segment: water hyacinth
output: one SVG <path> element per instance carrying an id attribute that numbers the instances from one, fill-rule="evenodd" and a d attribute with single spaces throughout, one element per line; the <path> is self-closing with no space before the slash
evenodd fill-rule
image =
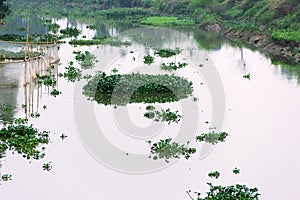
<path id="1" fill-rule="evenodd" d="M 182 116 L 178 114 L 178 111 L 173 112 L 168 108 L 167 110 L 163 110 L 163 108 L 161 111 L 155 110 L 155 107 L 151 106 L 147 106 L 146 108 L 147 112 L 144 113 L 144 117 L 149 118 L 147 119 L 152 119 L 157 122 L 161 121 L 162 122 L 168 122 L 166 123 L 171 124 L 171 122 L 173 122 L 177 123 L 181 120 Z"/>
<path id="2" fill-rule="evenodd" d="M 40 147 L 43 145 L 48 144 L 50 140 L 49 137 L 49 132 L 44 131 L 40 131 L 32 126 L 33 125 L 28 126 L 24 124 L 27 120 L 18 120 L 17 123 L 7 125 L 3 127 L 0 131 L 0 150 L 2 151 L 9 150 L 15 152 L 21 155 L 27 159 L 35 159 L 37 160 L 43 158 L 45 155 L 45 147 Z"/>
<path id="3" fill-rule="evenodd" d="M 213 132 L 208 133 L 204 134 L 201 135 L 196 137 L 196 141 L 201 142 L 205 142 L 215 145 L 213 144 L 217 144 L 219 142 L 225 142 L 226 137 L 229 135 L 228 133 L 224 132 L 217 133 L 213 131 Z"/>
<path id="4" fill-rule="evenodd" d="M 162 63 L 161 65 L 161 69 L 167 71 L 172 71 L 182 68 L 186 67 L 188 65 L 187 63 L 183 63 L 177 62 L 179 63 L 172 62 L 171 63 L 167 63 L 166 65 L 166 63 Z"/>
<path id="5" fill-rule="evenodd" d="M 100 72 L 95 75 L 83 88 L 83 92 L 86 96 L 100 104 L 109 105 L 124 105 L 132 103 L 162 103 L 179 101 L 179 100 L 187 98 L 193 93 L 192 82 L 190 82 L 184 78 L 171 75 L 152 75 L 135 73 L 129 74 L 115 74 L 107 76 L 104 72 Z"/>
<path id="6" fill-rule="evenodd" d="M 178 48 L 174 49 L 176 50 L 168 49 L 164 49 L 156 50 L 154 54 L 159 56 L 160 57 L 164 58 L 168 58 L 179 54 L 183 51 Z"/>
<path id="7" fill-rule="evenodd" d="M 151 150 L 150 159 L 151 157 L 155 160 L 159 159 L 163 159 L 167 162 L 169 162 L 170 159 L 184 157 L 185 159 L 189 159 L 191 155 L 196 153 L 196 149 L 194 148 L 189 148 L 188 146 L 189 142 L 185 145 L 174 142 L 173 143 L 171 138 L 163 140 L 161 140 L 158 142 L 151 145 L 153 143 L 150 141 L 146 141 L 150 144 Z"/>

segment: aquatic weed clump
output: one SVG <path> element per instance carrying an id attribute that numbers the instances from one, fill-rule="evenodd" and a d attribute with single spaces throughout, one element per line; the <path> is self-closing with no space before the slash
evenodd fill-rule
<path id="1" fill-rule="evenodd" d="M 150 141 L 145 141 L 150 144 L 151 148 L 150 157 L 151 159 L 152 155 L 154 160 L 160 159 L 164 159 L 167 162 L 169 162 L 169 160 L 175 158 L 180 158 L 182 155 L 185 159 L 189 159 L 191 155 L 196 153 L 196 149 L 194 148 L 189 148 L 188 146 L 189 142 L 185 145 L 186 144 L 181 144 L 174 142 L 173 143 L 171 138 L 163 140 L 161 140 L 159 142 L 152 144 L 152 142 Z"/>
<path id="2" fill-rule="evenodd" d="M 107 76 L 104 72 L 102 72 L 95 75 L 83 88 L 83 93 L 92 100 L 95 100 L 97 103 L 107 105 L 125 105 L 129 103 L 162 103 L 179 101 L 179 100 L 187 98 L 193 93 L 192 82 L 191 82 L 184 78 L 172 75 L 154 75 L 134 73 L 130 74 L 115 74 Z"/>
<path id="3" fill-rule="evenodd" d="M 35 159 L 37 160 L 43 158 L 45 155 L 44 151 L 45 149 L 44 147 L 40 148 L 43 145 L 48 144 L 50 140 L 49 137 L 49 132 L 44 131 L 40 131 L 32 126 L 25 125 L 22 120 L 17 120 L 14 124 L 10 124 L 3 127 L 0 131 L 0 151 L 10 150 L 17 153 L 22 155 L 25 159 Z"/>

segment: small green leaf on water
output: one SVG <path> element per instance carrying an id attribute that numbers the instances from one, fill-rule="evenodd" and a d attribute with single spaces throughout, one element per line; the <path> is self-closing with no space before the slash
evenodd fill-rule
<path id="1" fill-rule="evenodd" d="M 62 133 L 60 137 L 62 140 L 66 139 L 68 136 L 63 133 Z"/>
<path id="2" fill-rule="evenodd" d="M 52 170 L 52 166 L 51 161 L 47 163 L 44 163 L 42 167 L 43 169 L 43 170 L 47 171 L 51 171 Z"/>
<path id="3" fill-rule="evenodd" d="M 233 173 L 236 174 L 240 174 L 240 169 L 239 169 L 235 167 L 233 170 Z"/>
<path id="4" fill-rule="evenodd" d="M 211 172 L 207 175 L 211 178 L 215 178 L 218 179 L 220 175 L 220 172 L 216 171 L 212 171 L 214 172 Z"/>

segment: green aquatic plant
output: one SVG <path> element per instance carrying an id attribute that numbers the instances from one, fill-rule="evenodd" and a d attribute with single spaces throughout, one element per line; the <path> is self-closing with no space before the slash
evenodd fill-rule
<path id="1" fill-rule="evenodd" d="M 8 182 L 6 181 L 11 181 L 12 179 L 12 175 L 8 174 L 3 174 L 2 176 L 1 174 L 1 179 L 0 180 L 3 181 Z"/>
<path id="2" fill-rule="evenodd" d="M 251 74 L 249 73 L 245 75 L 242 77 L 249 80 L 251 79 Z"/>
<path id="3" fill-rule="evenodd" d="M 118 73 L 118 69 L 115 68 L 111 70 L 111 72 L 116 73 Z"/>
<path id="4" fill-rule="evenodd" d="M 82 75 L 82 71 L 79 69 L 75 67 L 73 62 L 70 62 L 68 67 L 65 68 L 66 71 L 63 73 L 59 73 L 59 77 L 62 77 L 66 79 L 67 81 L 72 82 L 79 81 L 81 79 Z"/>
<path id="5" fill-rule="evenodd" d="M 33 113 L 32 112 L 30 116 L 33 118 L 39 118 L 40 117 L 40 113 L 36 112 Z"/>
<path id="6" fill-rule="evenodd" d="M 177 17 L 163 16 L 155 16 L 153 17 L 149 17 L 145 19 L 140 22 L 142 25 L 159 26 L 165 27 L 174 26 L 191 26 L 195 24 L 194 20 L 187 18 L 181 18 L 181 19 Z"/>
<path id="7" fill-rule="evenodd" d="M 9 150 L 17 153 L 21 155 L 27 159 L 35 159 L 37 160 L 45 157 L 45 147 L 42 146 L 49 143 L 50 139 L 49 138 L 49 132 L 45 131 L 40 131 L 32 126 L 33 125 L 28 126 L 24 124 L 25 120 L 24 121 L 20 120 L 18 123 L 10 124 L 3 127 L 0 131 L 0 150 L 2 151 Z"/>
<path id="8" fill-rule="evenodd" d="M 169 63 L 165 64 L 167 63 L 162 63 L 161 65 L 161 69 L 167 71 L 172 71 L 182 68 L 186 67 L 188 64 L 186 63 L 182 63 L 178 62 L 177 64 L 174 62 L 170 62 L 172 63 Z"/>
<path id="9" fill-rule="evenodd" d="M 144 64 L 146 64 L 150 65 L 154 63 L 155 61 L 154 57 L 150 55 L 146 55 L 145 57 L 144 55 Z"/>
<path id="10" fill-rule="evenodd" d="M 62 93 L 56 89 L 53 89 L 50 93 L 51 96 L 56 97 L 60 95 Z"/>
<path id="11" fill-rule="evenodd" d="M 25 56 L 24 57 L 25 53 L 26 52 L 22 51 L 16 52 L 8 51 L 1 49 L 0 52 L 0 60 L 24 60 Z M 34 58 L 38 57 L 39 56 L 43 54 L 39 52 L 31 52 L 30 56 Z"/>
<path id="12" fill-rule="evenodd" d="M 96 30 L 97 28 L 97 26 L 95 25 L 87 25 L 86 28 L 92 30 Z"/>
<path id="13" fill-rule="evenodd" d="M 150 106 L 147 106 L 146 108 L 147 112 L 144 113 L 144 117 L 149 118 L 147 119 L 152 119 L 157 122 L 161 121 L 162 122 L 168 122 L 166 123 L 171 124 L 171 122 L 173 122 L 177 123 L 181 120 L 182 116 L 178 114 L 178 111 L 172 112 L 169 108 L 166 110 L 163 109 L 159 111 L 154 109 Z"/>
<path id="14" fill-rule="evenodd" d="M 171 75 L 152 75 L 135 73 L 129 74 L 115 74 L 107 76 L 104 72 L 98 72 L 83 88 L 83 94 L 95 101 L 101 104 L 108 105 L 125 105 L 131 103 L 162 103 L 178 101 L 184 99 L 188 97 L 193 93 L 192 82 L 190 82 L 184 78 Z"/>
<path id="15" fill-rule="evenodd" d="M 215 186 L 211 183 L 206 183 L 208 184 L 210 188 L 208 192 L 206 192 L 206 197 L 201 198 L 201 193 L 197 192 L 193 193 L 196 194 L 196 200 L 258 200 L 260 195 L 257 188 L 249 188 L 248 186 L 239 184 L 227 186 Z M 191 190 L 190 190 L 188 191 L 187 192 L 188 196 L 193 200 L 195 199 L 192 197 Z"/>
<path id="16" fill-rule="evenodd" d="M 96 57 L 96 56 L 91 53 L 87 51 L 84 52 L 84 53 L 80 51 L 76 51 L 78 52 L 73 52 L 76 56 L 75 55 L 75 60 L 81 65 L 82 69 L 90 69 L 94 67 L 96 62 L 97 62 Z"/>
<path id="17" fill-rule="evenodd" d="M 207 175 L 211 178 L 215 178 L 218 179 L 220 175 L 220 172 L 216 171 L 212 171 L 214 172 L 211 172 Z"/>
<path id="18" fill-rule="evenodd" d="M 65 140 L 68 136 L 63 133 L 62 133 L 60 137 L 62 140 Z"/>
<path id="19" fill-rule="evenodd" d="M 168 58 L 179 54 L 183 51 L 178 48 L 174 49 L 176 50 L 170 49 L 162 49 L 156 50 L 154 54 L 159 56 L 163 58 Z"/>
<path id="20" fill-rule="evenodd" d="M 225 142 L 226 137 L 229 135 L 228 133 L 224 132 L 217 133 L 213 131 L 213 132 L 206 133 L 198 136 L 196 136 L 196 141 L 201 142 L 205 142 L 213 144 L 213 145 L 218 143 L 219 142 Z"/>
<path id="21" fill-rule="evenodd" d="M 52 170 L 52 166 L 51 162 L 47 162 L 49 163 L 44 163 L 42 166 L 42 167 L 44 171 L 48 171 L 48 172 Z"/>
<path id="22" fill-rule="evenodd" d="M 161 140 L 159 142 L 152 144 L 152 142 L 151 141 L 147 141 L 145 142 L 149 143 L 151 150 L 150 154 L 150 158 L 152 158 L 155 160 L 159 159 L 163 159 L 167 162 L 169 162 L 169 160 L 175 158 L 180 158 L 182 155 L 185 159 L 189 159 L 191 155 L 196 153 L 196 149 L 194 148 L 189 148 L 188 146 L 189 142 L 185 145 L 174 142 L 173 143 L 171 138 L 163 140 Z"/>
<path id="23" fill-rule="evenodd" d="M 84 46 L 101 45 L 107 45 L 120 47 L 121 46 L 129 46 L 133 44 L 129 41 L 123 41 L 117 38 L 109 36 L 104 35 L 102 36 L 98 36 L 92 37 L 94 38 L 89 40 L 83 39 L 85 40 L 79 39 L 74 39 L 69 42 L 69 44 L 76 46 Z"/>
<path id="24" fill-rule="evenodd" d="M 79 36 L 81 33 L 81 31 L 75 27 L 74 28 L 72 27 L 68 27 L 65 29 L 60 30 L 60 33 L 65 37 L 75 37 L 75 38 Z"/>
<path id="25" fill-rule="evenodd" d="M 240 174 L 240 169 L 239 169 L 235 167 L 233 170 L 233 173 L 236 174 Z"/>

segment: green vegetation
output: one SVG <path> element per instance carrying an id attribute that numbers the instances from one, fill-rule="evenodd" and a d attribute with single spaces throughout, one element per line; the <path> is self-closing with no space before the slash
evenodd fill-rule
<path id="1" fill-rule="evenodd" d="M 75 37 L 75 38 L 79 36 L 81 33 L 82 32 L 75 27 L 74 28 L 72 27 L 68 27 L 65 29 L 60 30 L 60 33 L 65 37 Z"/>
<path id="2" fill-rule="evenodd" d="M 206 191 L 206 197 L 202 198 L 201 193 L 197 192 L 194 193 L 197 195 L 197 200 L 247 200 L 258 200 L 260 195 L 257 188 L 249 188 L 248 186 L 239 184 L 228 186 L 215 186 L 211 183 L 206 183 L 209 185 L 210 189 L 207 193 Z M 187 193 L 191 199 L 194 199 L 191 194 L 191 190 L 190 189 Z"/>
<path id="3" fill-rule="evenodd" d="M 159 56 L 163 58 L 168 58 L 179 54 L 183 51 L 181 49 L 177 48 L 175 50 L 169 49 L 164 49 L 156 50 L 154 54 Z"/>
<path id="4" fill-rule="evenodd" d="M 87 51 L 86 51 L 83 53 L 79 51 L 79 52 L 74 51 L 73 53 L 76 55 L 75 58 L 76 62 L 77 60 L 80 65 L 81 65 L 82 69 L 90 69 L 94 67 L 96 62 L 97 62 L 96 57 L 97 56 L 95 56 L 91 53 Z"/>
<path id="5" fill-rule="evenodd" d="M 154 57 L 150 55 L 146 55 L 145 57 L 144 55 L 144 64 L 146 64 L 150 65 L 154 63 L 155 61 Z"/>
<path id="6" fill-rule="evenodd" d="M 3 127 L 0 131 L 0 151 L 10 150 L 16 152 L 22 156 L 27 159 L 35 159 L 37 160 L 45 157 L 45 147 L 40 148 L 41 146 L 49 143 L 49 132 L 43 131 L 42 132 L 32 126 L 32 125 L 28 126 L 23 123 L 28 120 L 17 120 L 14 124 L 10 124 Z"/>
<path id="7" fill-rule="evenodd" d="M 243 78 L 250 80 L 251 78 L 251 74 L 249 73 L 245 75 L 243 75 Z"/>
<path id="8" fill-rule="evenodd" d="M 105 73 L 101 72 L 95 75 L 83 88 L 85 95 L 91 99 L 101 104 L 108 105 L 125 105 L 129 103 L 162 103 L 178 101 L 186 98 L 190 96 L 193 92 L 192 83 L 187 80 L 183 78 L 172 75 L 153 75 L 133 73 L 134 74 L 115 74 L 107 76 Z"/>
<path id="9" fill-rule="evenodd" d="M 52 170 L 52 166 L 51 162 L 47 162 L 49 163 L 44 163 L 42 167 L 44 171 L 48 171 L 48 172 Z"/>
<path id="10" fill-rule="evenodd" d="M 130 46 L 131 44 L 131 42 L 127 41 L 122 41 L 116 38 L 108 36 L 100 36 L 96 37 L 92 38 L 94 39 L 89 40 L 75 39 L 70 41 L 69 44 L 76 46 L 78 45 L 80 46 L 84 46 L 101 45 L 120 46 Z"/>
<path id="11" fill-rule="evenodd" d="M 1 61 L 6 60 L 24 60 L 25 56 L 25 55 L 24 51 L 16 52 L 1 50 L 0 51 L 0 59 Z M 39 56 L 43 54 L 36 52 L 32 52 L 30 56 L 34 58 L 38 57 Z"/>
<path id="12" fill-rule="evenodd" d="M 12 175 L 8 174 L 3 174 L 2 176 L 1 174 L 1 179 L 0 180 L 3 181 L 8 182 L 6 181 L 11 181 L 12 179 Z"/>
<path id="13" fill-rule="evenodd" d="M 56 97 L 60 95 L 62 93 L 56 89 L 53 89 L 50 93 L 51 96 Z"/>
<path id="14" fill-rule="evenodd" d="M 175 142 L 172 142 L 172 139 L 164 139 L 166 140 L 161 140 L 158 142 L 151 145 L 153 143 L 150 141 L 146 141 L 150 144 L 151 150 L 150 158 L 152 158 L 152 155 L 154 160 L 160 159 L 164 159 L 168 163 L 170 159 L 175 158 L 180 158 L 182 155 L 185 159 L 189 159 L 192 154 L 196 153 L 196 149 L 194 148 L 188 148 L 188 143 L 185 145 L 180 144 Z"/>
<path id="15" fill-rule="evenodd" d="M 283 29 L 285 30 L 279 30 L 272 32 L 272 38 L 275 40 L 282 42 L 291 42 L 300 43 L 300 31 L 296 31 L 288 29 Z"/>
<path id="16" fill-rule="evenodd" d="M 183 18 L 181 19 L 177 17 L 158 16 L 157 16 L 153 17 L 149 17 L 141 21 L 142 26 L 143 25 L 158 26 L 164 27 L 171 26 L 191 26 L 195 24 L 195 22 L 191 19 L 187 18 Z"/>
<path id="17" fill-rule="evenodd" d="M 226 137 L 229 135 L 228 133 L 224 132 L 217 133 L 213 131 L 214 132 L 205 133 L 196 137 L 196 141 L 201 142 L 205 142 L 215 145 L 213 144 L 217 144 L 219 142 L 225 142 Z"/>
<path id="18" fill-rule="evenodd" d="M 218 179 L 220 175 L 220 172 L 216 171 L 212 171 L 214 172 L 211 172 L 207 175 L 211 178 L 215 178 Z"/>
<path id="19" fill-rule="evenodd" d="M 235 167 L 233 170 L 233 173 L 236 174 L 240 174 L 240 169 L 239 169 Z"/>
<path id="20" fill-rule="evenodd" d="M 174 62 L 170 62 L 172 63 L 166 63 L 168 64 L 162 63 L 161 65 L 161 69 L 167 71 L 171 71 L 186 67 L 188 64 L 186 63 L 182 63 L 178 62 L 177 64 Z"/>
<path id="21" fill-rule="evenodd" d="M 75 67 L 73 62 L 70 62 L 68 67 L 65 68 L 66 71 L 63 73 L 59 73 L 59 77 L 64 77 L 67 81 L 72 82 L 78 81 L 81 80 L 82 75 L 82 71 L 79 69 Z"/>
<path id="22" fill-rule="evenodd" d="M 182 116 L 178 114 L 178 111 L 172 112 L 171 111 L 169 108 L 167 110 L 163 110 L 163 108 L 161 111 L 155 110 L 155 107 L 151 106 L 147 106 L 146 109 L 147 111 L 148 112 L 144 113 L 144 117 L 149 118 L 147 119 L 152 119 L 157 122 L 161 121 L 162 122 L 168 122 L 166 123 L 171 124 L 171 122 L 173 122 L 177 123 L 181 120 Z"/>

